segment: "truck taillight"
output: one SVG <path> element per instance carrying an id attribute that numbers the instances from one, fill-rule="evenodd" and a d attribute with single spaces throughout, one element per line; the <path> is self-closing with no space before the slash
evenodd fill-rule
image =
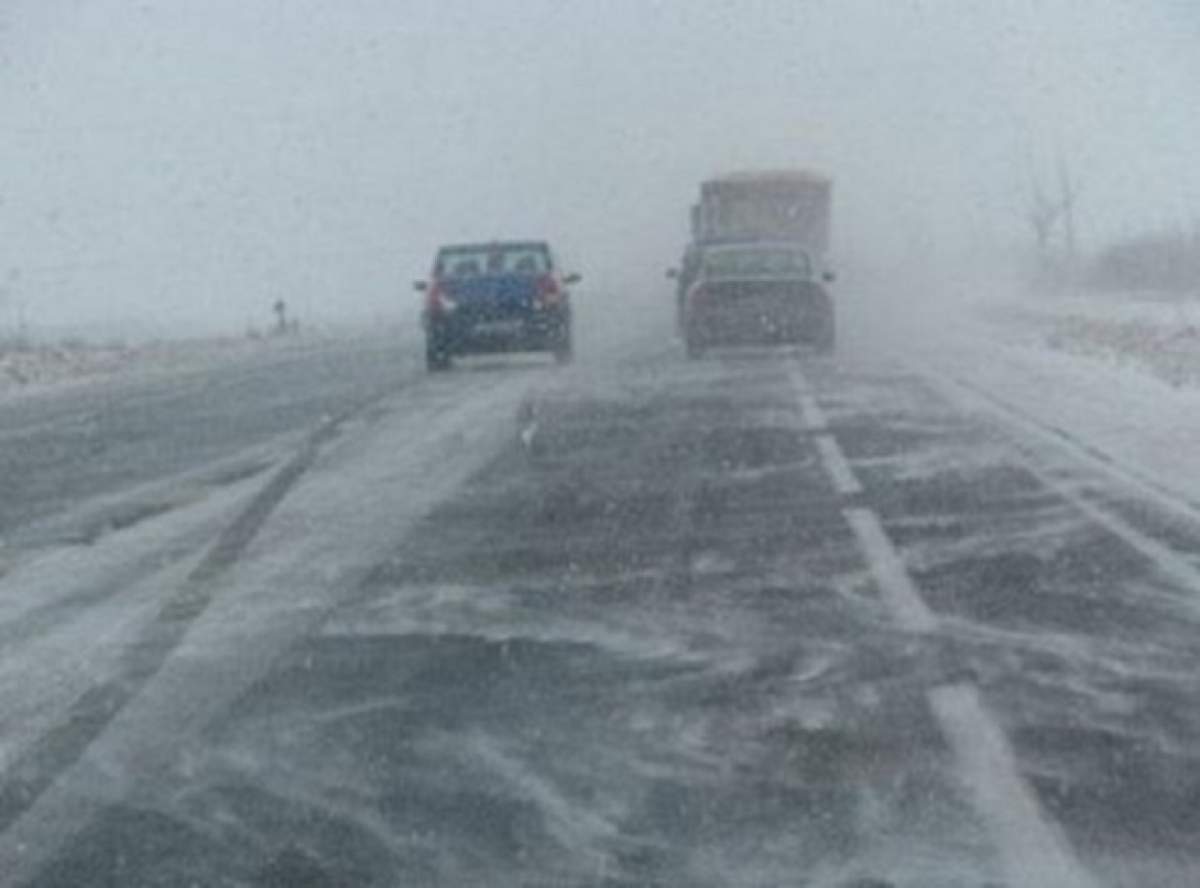
<path id="1" fill-rule="evenodd" d="M 557 305 L 561 299 L 561 291 L 557 281 L 553 275 L 545 274 L 538 278 L 536 284 L 536 291 L 539 302 L 544 305 Z"/>

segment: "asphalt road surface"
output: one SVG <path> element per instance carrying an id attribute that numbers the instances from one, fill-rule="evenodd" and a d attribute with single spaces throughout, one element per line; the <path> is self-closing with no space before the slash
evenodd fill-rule
<path id="1" fill-rule="evenodd" d="M 0 881 L 35 886 L 855 886 L 1186 886 L 1200 883 L 1200 523 L 994 414 L 976 394 L 899 362 L 828 360 L 786 351 L 734 350 L 691 363 L 667 343 L 556 367 L 541 358 L 477 359 L 444 376 L 411 381 L 352 415 L 321 423 L 258 473 L 235 474 L 96 539 L 32 553 L 0 577 Z"/>

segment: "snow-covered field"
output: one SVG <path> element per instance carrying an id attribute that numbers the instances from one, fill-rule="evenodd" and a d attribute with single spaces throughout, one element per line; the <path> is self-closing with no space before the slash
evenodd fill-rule
<path id="1" fill-rule="evenodd" d="M 54 342 L 17 344 L 0 340 L 0 400 L 25 395 L 30 395 L 107 380 L 120 380 L 149 375 L 157 376 L 198 371 L 233 361 L 257 360 L 325 346 L 333 342 L 363 336 L 363 330 L 313 330 L 296 336 L 278 337 L 227 336 L 223 337 L 164 339 L 131 344 L 120 342 L 102 344 L 75 340 Z"/>
<path id="2" fill-rule="evenodd" d="M 979 305 L 979 316 L 1001 327 L 1014 341 L 1043 346 L 1055 351 L 1092 358 L 1100 362 L 1146 372 L 1176 386 L 1200 386 L 1200 294 L 1181 295 L 1155 292 L 1117 293 L 1090 291 L 1065 294 L 1048 294 L 1000 303 L 985 301 Z"/>
<path id="3" fill-rule="evenodd" d="M 247 339 L 226 338 L 152 343 L 133 346 L 124 344 L 96 344 L 74 341 L 54 343 L 36 343 L 0 346 L 0 396 L 33 391 L 55 386 L 135 371 L 193 368 L 218 359 L 260 351 L 265 344 Z"/>

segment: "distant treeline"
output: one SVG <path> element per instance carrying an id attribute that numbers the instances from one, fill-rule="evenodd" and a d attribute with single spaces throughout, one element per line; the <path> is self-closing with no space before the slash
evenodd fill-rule
<path id="1" fill-rule="evenodd" d="M 1104 289 L 1148 289 L 1174 291 L 1195 291 L 1200 297 L 1200 226 L 1192 232 L 1167 232 L 1143 235 L 1116 242 L 1099 252 L 1089 264 L 1086 274 L 1089 284 Z"/>

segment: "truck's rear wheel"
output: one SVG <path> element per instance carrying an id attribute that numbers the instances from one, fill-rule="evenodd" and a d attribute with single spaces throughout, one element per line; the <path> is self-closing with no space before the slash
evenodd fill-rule
<path id="1" fill-rule="evenodd" d="M 824 319 L 813 343 L 816 351 L 820 354 L 825 355 L 830 355 L 835 351 L 836 333 L 836 325 L 833 315 L 829 314 Z"/>

